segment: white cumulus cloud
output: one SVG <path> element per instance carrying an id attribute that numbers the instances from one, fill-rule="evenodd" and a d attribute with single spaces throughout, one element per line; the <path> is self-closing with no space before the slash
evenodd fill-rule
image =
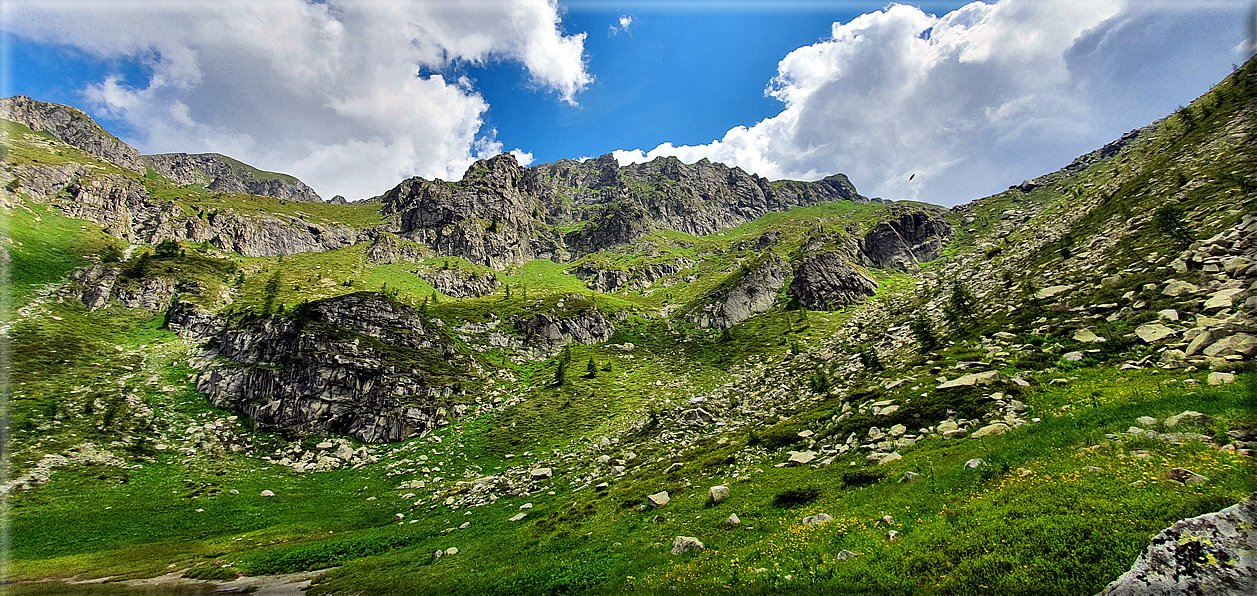
<path id="1" fill-rule="evenodd" d="M 584 33 L 566 34 L 556 0 L 464 0 L 457 2 L 415 2 L 404 0 L 328 0 L 324 4 L 297 0 L 108 0 L 7 0 L 0 8 L 4 30 L 34 42 L 70 46 L 97 58 L 140 62 L 151 74 L 146 81 L 125 81 L 113 75 L 82 90 L 91 105 L 127 122 L 136 133 L 129 140 L 144 152 L 221 152 L 261 167 L 297 175 L 325 196 L 342 193 L 354 200 L 383 192 L 406 176 L 458 178 L 473 159 L 503 150 L 492 131 L 481 130 L 488 105 L 465 77 L 450 81 L 440 74 L 452 65 L 512 61 L 522 64 L 535 86 L 571 105 L 592 80 L 584 60 Z M 532 155 L 516 149 L 522 162 Z"/>
<path id="2" fill-rule="evenodd" d="M 939 17 L 912 6 L 894 5 L 833 26 L 830 38 L 795 50 L 781 60 L 765 94 L 782 102 L 782 112 L 752 125 L 733 128 L 712 143 L 688 146 L 664 143 L 650 150 L 622 150 L 614 153 L 623 164 L 667 155 L 691 162 L 706 156 L 772 178 L 814 179 L 844 171 L 866 195 L 954 204 L 994 192 L 1019 181 L 1061 167 L 1076 157 L 1191 100 L 1230 70 L 1232 47 L 1243 31 L 1225 24 L 1245 9 L 1243 3 L 1220 1 L 1208 5 L 1122 0 L 1003 0 L 992 3 L 974 2 Z"/>

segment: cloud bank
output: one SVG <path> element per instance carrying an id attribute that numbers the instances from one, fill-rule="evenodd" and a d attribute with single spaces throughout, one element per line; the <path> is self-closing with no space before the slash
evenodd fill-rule
<path id="1" fill-rule="evenodd" d="M 780 113 L 752 125 L 735 127 L 710 144 L 681 147 L 666 142 L 650 150 L 620 150 L 614 154 L 625 165 L 671 154 L 689 162 L 706 157 L 772 178 L 815 179 L 840 171 L 848 174 L 864 194 L 953 205 L 1065 165 L 1074 157 L 1171 111 L 1176 104 L 1192 100 L 1181 96 L 1183 88 L 1203 91 L 1240 59 L 1233 48 L 1243 33 L 1237 24 L 1246 7 L 1243 2 L 1178 3 L 1117 0 L 1004 0 L 991 4 L 975 2 L 939 17 L 907 5 L 894 5 L 833 26 L 830 38 L 787 54 L 765 92 L 785 105 Z"/>
<path id="2" fill-rule="evenodd" d="M 584 61 L 584 33 L 565 34 L 555 0 L 461 0 L 457 2 L 419 2 L 388 0 L 306 2 L 302 0 L 181 0 L 85 2 L 70 0 L 7 0 L 1 7 L 5 30 L 35 42 L 73 47 L 101 60 L 139 61 L 152 75 L 141 84 L 111 76 L 83 90 L 91 106 L 128 123 L 137 134 L 129 140 L 145 152 L 221 152 L 263 168 L 295 174 L 327 196 L 343 194 L 354 200 L 383 192 L 408 175 L 457 179 L 473 159 L 502 152 L 493 130 L 481 131 L 487 104 L 467 79 L 450 80 L 436 73 L 458 63 L 482 65 L 496 60 L 522 63 L 533 84 L 571 105 L 592 80 Z M 512 152 L 526 162 L 533 157 L 517 149 Z"/>

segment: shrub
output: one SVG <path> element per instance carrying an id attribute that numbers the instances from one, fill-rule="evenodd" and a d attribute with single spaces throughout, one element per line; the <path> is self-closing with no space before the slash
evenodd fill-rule
<path id="1" fill-rule="evenodd" d="M 884 367 L 875 348 L 867 348 L 860 351 L 859 355 L 862 366 L 866 369 L 872 372 L 883 370 Z"/>
<path id="2" fill-rule="evenodd" d="M 124 254 L 122 250 L 114 243 L 108 243 L 101 252 L 100 257 L 102 262 L 107 263 L 112 263 L 121 261 Z"/>
<path id="3" fill-rule="evenodd" d="M 938 346 L 939 342 L 937 335 L 935 334 L 933 321 L 925 313 L 919 313 L 910 323 L 910 330 L 923 351 L 928 351 Z"/>
<path id="4" fill-rule="evenodd" d="M 159 243 L 155 248 L 155 257 L 161 259 L 167 259 L 179 256 L 180 249 L 178 241 L 167 239 Z"/>

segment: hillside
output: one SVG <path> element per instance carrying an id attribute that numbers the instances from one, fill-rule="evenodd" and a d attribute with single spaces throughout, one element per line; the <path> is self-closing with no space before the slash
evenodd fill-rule
<path id="1" fill-rule="evenodd" d="M 770 181 L 721 164 L 663 159 L 621 168 L 611 157 L 521 167 L 509 154 L 474 163 L 459 182 L 409 178 L 377 199 L 345 205 L 266 197 L 134 169 L 29 120 L 2 123 L 5 332 L 11 350 L 9 471 L 3 485 L 12 529 L 9 590 L 16 594 L 238 591 L 286 582 L 312 582 L 310 594 L 932 593 L 1097 594 L 1136 565 L 1111 594 L 1192 581 L 1239 594 L 1257 584 L 1255 565 L 1216 520 L 1251 526 L 1252 502 L 1184 525 L 1156 543 L 1193 572 L 1176 576 L 1137 561 L 1153 537 L 1176 522 L 1232 507 L 1257 490 L 1257 381 L 1252 362 L 1257 352 L 1257 65 L 1251 61 L 1192 104 L 1056 171 L 953 209 L 865 198 L 840 173 L 816 182 Z"/>

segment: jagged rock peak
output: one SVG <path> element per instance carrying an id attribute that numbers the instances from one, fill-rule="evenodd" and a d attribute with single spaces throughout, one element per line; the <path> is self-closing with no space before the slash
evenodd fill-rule
<path id="1" fill-rule="evenodd" d="M 139 152 L 109 133 L 82 111 L 70 106 L 34 100 L 24 94 L 0 99 L 0 118 L 24 125 L 34 131 L 48 133 L 65 143 L 89 154 L 140 174 L 145 173 L 145 167 Z"/>
<path id="2" fill-rule="evenodd" d="M 182 153 L 169 153 L 143 156 L 144 163 L 160 174 L 179 184 L 200 184 L 212 191 L 270 196 L 280 199 L 307 202 L 322 202 L 322 198 L 311 188 L 295 177 L 285 174 L 260 170 L 237 160 L 217 153 L 192 154 Z"/>

